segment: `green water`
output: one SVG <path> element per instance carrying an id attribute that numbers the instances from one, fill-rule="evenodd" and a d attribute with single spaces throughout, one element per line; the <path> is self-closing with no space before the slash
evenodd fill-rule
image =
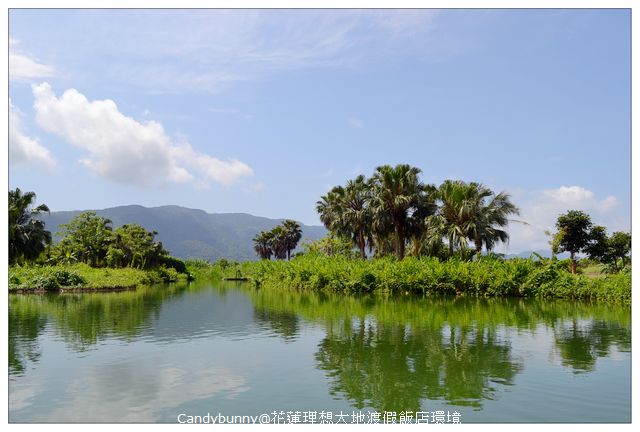
<path id="1" fill-rule="evenodd" d="M 355 297 L 251 289 L 247 284 L 216 283 L 153 287 L 117 294 L 9 295 L 9 419 L 13 422 L 174 422 L 195 415 L 256 415 L 288 411 L 306 413 L 333 413 L 332 421 L 351 421 L 353 413 L 366 413 L 365 422 L 377 413 L 389 420 L 403 413 L 459 413 L 461 422 L 629 422 L 631 417 L 630 307 L 615 305 L 504 299 L 455 299 Z"/>

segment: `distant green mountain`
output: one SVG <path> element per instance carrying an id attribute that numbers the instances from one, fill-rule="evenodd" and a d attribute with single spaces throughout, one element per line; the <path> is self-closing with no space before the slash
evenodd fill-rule
<path id="1" fill-rule="evenodd" d="M 136 223 L 148 230 L 154 230 L 158 232 L 157 238 L 172 255 L 181 258 L 201 258 L 213 261 L 223 257 L 235 260 L 256 260 L 257 256 L 253 248 L 253 237 L 263 230 L 269 230 L 281 223 L 283 219 L 271 219 L 243 213 L 207 213 L 203 210 L 191 209 L 178 206 L 165 206 L 149 208 L 137 205 L 128 205 L 92 211 L 111 220 L 114 228 L 129 223 Z M 57 211 L 41 217 L 49 231 L 54 235 L 54 241 L 58 240 L 59 225 L 67 222 L 84 211 Z M 301 224 L 302 234 L 301 244 L 309 240 L 316 240 L 326 235 L 326 229 L 321 226 L 309 226 Z"/>

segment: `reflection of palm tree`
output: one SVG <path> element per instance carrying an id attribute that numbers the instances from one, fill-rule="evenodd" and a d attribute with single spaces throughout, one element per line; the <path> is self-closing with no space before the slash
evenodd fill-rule
<path id="1" fill-rule="evenodd" d="M 299 319 L 296 314 L 285 312 L 266 309 L 260 309 L 256 308 L 254 311 L 254 317 L 259 322 L 268 324 L 270 329 L 283 338 L 287 342 L 295 340 L 299 333 Z"/>
<path id="2" fill-rule="evenodd" d="M 328 328 L 327 336 L 321 343 L 316 357 L 320 368 L 326 371 L 333 378 L 331 394 L 343 394 L 359 408 L 369 406 L 381 411 L 421 410 L 422 399 L 444 399 L 455 405 L 481 406 L 483 399 L 494 397 L 495 389 L 492 382 L 511 383 L 514 377 L 521 369 L 521 365 L 512 359 L 510 347 L 500 342 L 495 336 L 495 329 L 478 327 L 453 329 L 449 341 L 444 340 L 441 328 L 409 328 L 402 324 L 388 325 L 363 321 L 353 325 L 349 319 Z"/>
<path id="3" fill-rule="evenodd" d="M 45 229 L 44 222 L 32 218 L 44 212 L 49 212 L 49 208 L 43 204 L 31 209 L 31 206 L 35 200 L 36 196 L 34 192 L 27 192 L 23 194 L 19 188 L 14 189 L 16 190 L 9 191 L 8 198 L 9 234 L 9 262 L 13 263 L 21 259 L 33 260 L 39 256 L 44 250 L 47 245 L 51 243 L 51 233 Z"/>

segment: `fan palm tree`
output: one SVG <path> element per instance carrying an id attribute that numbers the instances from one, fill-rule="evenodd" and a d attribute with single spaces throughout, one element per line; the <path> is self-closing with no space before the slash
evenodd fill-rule
<path id="1" fill-rule="evenodd" d="M 284 239 L 287 255 L 287 259 L 290 260 L 291 252 L 297 245 L 302 236 L 302 231 L 299 224 L 293 220 L 285 220 L 282 224 L 285 233 L 284 234 L 285 239 Z"/>
<path id="2" fill-rule="evenodd" d="M 488 252 L 494 249 L 496 242 L 501 242 L 506 243 L 509 238 L 507 231 L 503 229 L 510 222 L 509 215 L 519 215 L 519 209 L 512 203 L 508 194 L 504 192 L 500 192 L 499 194 L 488 197 L 484 196 L 479 201 L 476 211 L 476 218 L 473 229 L 470 234 L 469 239 L 474 242 L 476 253 L 480 254 L 483 244 Z M 522 221 L 517 221 L 523 223 Z"/>
<path id="3" fill-rule="evenodd" d="M 419 215 L 423 220 L 426 215 L 432 211 L 429 204 L 430 200 L 428 194 L 430 187 L 422 183 L 418 177 L 421 172 L 420 168 L 412 167 L 407 164 L 400 164 L 393 167 L 386 165 L 377 167 L 371 180 L 372 190 L 371 207 L 373 216 L 378 225 L 374 229 L 379 231 L 393 232 L 394 238 L 394 250 L 398 259 L 402 259 L 405 254 L 405 246 Z M 382 222 L 386 222 L 383 226 Z"/>
<path id="4" fill-rule="evenodd" d="M 253 240 L 254 242 L 254 248 L 260 258 L 263 259 L 269 260 L 273 254 L 271 246 L 273 235 L 270 231 L 268 232 L 262 231 L 261 233 L 256 235 Z"/>
<path id="5" fill-rule="evenodd" d="M 35 192 L 27 192 L 23 194 L 19 187 L 14 190 L 9 192 L 8 198 L 9 228 L 9 259 L 10 263 L 14 263 L 22 259 L 32 260 L 38 257 L 45 249 L 47 245 L 51 244 L 51 233 L 45 229 L 45 223 L 32 217 L 45 212 L 49 212 L 49 208 L 44 204 L 31 208 L 36 198 Z"/>
<path id="6" fill-rule="evenodd" d="M 372 221 L 369 203 L 371 196 L 371 187 L 364 175 L 359 175 L 353 180 L 349 180 L 345 187 L 339 186 L 335 187 L 318 201 L 316 208 L 325 227 L 337 235 L 350 238 L 358 249 L 362 259 L 366 258 L 365 250 L 367 239 L 371 238 L 370 234 Z"/>
<path id="7" fill-rule="evenodd" d="M 437 212 L 427 223 L 442 236 L 448 239 L 450 254 L 453 254 L 454 249 L 461 250 L 467 249 L 470 240 L 474 243 L 476 254 L 481 252 L 483 244 L 487 250 L 492 250 L 497 242 L 508 242 L 508 233 L 501 228 L 508 224 L 510 214 L 519 214 L 519 210 L 510 200 L 509 195 L 503 192 L 497 195 L 484 185 L 474 182 L 468 183 L 457 180 L 447 180 L 438 188 L 437 196 L 440 206 Z"/>

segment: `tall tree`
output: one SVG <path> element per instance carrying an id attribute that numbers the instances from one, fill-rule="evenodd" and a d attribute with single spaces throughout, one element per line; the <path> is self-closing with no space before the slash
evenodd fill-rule
<path id="1" fill-rule="evenodd" d="M 506 243 L 509 238 L 508 232 L 503 229 L 510 222 L 509 215 L 519 215 L 519 210 L 511 201 L 509 194 L 502 192 L 496 195 L 493 192 L 481 185 L 478 185 L 477 203 L 475 211 L 475 215 L 469 238 L 474 242 L 476 253 L 479 254 L 484 246 L 488 252 L 492 250 L 497 242 L 501 242 Z"/>
<path id="2" fill-rule="evenodd" d="M 490 191 L 474 183 L 468 184 L 459 180 L 445 180 L 437 190 L 436 196 L 440 205 L 435 215 L 430 218 L 429 223 L 433 230 L 441 236 L 447 238 L 449 246 L 449 253 L 453 254 L 454 250 L 463 250 L 468 248 L 469 237 L 476 234 L 475 225 L 479 201 L 490 195 Z"/>
<path id="3" fill-rule="evenodd" d="M 295 249 L 302 236 L 302 231 L 299 224 L 293 220 L 285 220 L 282 224 L 284 231 L 284 238 L 285 246 L 287 253 L 287 259 L 290 260 L 291 255 L 291 251 Z"/>
<path id="4" fill-rule="evenodd" d="M 437 190 L 437 198 L 441 205 L 429 222 L 434 232 L 448 239 L 450 255 L 455 249 L 460 250 L 467 249 L 469 241 L 473 242 L 477 255 L 482 251 L 483 246 L 489 251 L 493 249 L 496 243 L 508 241 L 508 233 L 503 229 L 509 222 L 508 217 L 512 214 L 519 214 L 518 208 L 512 203 L 508 194 L 504 192 L 496 194 L 484 185 L 474 182 L 467 183 L 459 180 L 445 180 Z"/>
<path id="5" fill-rule="evenodd" d="M 371 232 L 372 220 L 370 208 L 371 188 L 365 176 L 359 175 L 353 180 L 349 180 L 345 187 L 339 186 L 335 187 L 318 201 L 316 208 L 325 227 L 336 235 L 351 238 L 360 253 L 361 258 L 366 258 L 365 251 L 367 240 L 371 238 Z"/>
<path id="6" fill-rule="evenodd" d="M 272 240 L 273 234 L 269 231 L 262 231 L 261 233 L 256 235 L 253 240 L 254 242 L 254 248 L 259 257 L 262 259 L 270 260 L 273 255 L 272 244 Z"/>
<path id="7" fill-rule="evenodd" d="M 39 256 L 51 242 L 51 233 L 45 229 L 45 225 L 42 221 L 32 218 L 44 212 L 49 212 L 49 208 L 45 204 L 41 204 L 34 208 L 31 207 L 35 201 L 37 195 L 33 192 L 29 192 L 23 193 L 18 187 L 14 190 L 10 190 L 8 194 L 9 250 L 9 262 L 12 264 L 21 260 L 33 260 Z"/>
<path id="8" fill-rule="evenodd" d="M 379 225 L 373 228 L 380 232 L 389 230 L 393 232 L 395 254 L 398 259 L 402 259 L 405 254 L 405 246 L 411 232 L 412 227 L 416 225 L 415 217 L 418 213 L 422 216 L 428 212 L 429 202 L 428 194 L 429 188 L 419 180 L 421 169 L 405 164 L 400 164 L 393 167 L 386 165 L 377 167 L 371 180 L 372 189 L 371 208 L 374 220 L 381 221 L 388 221 L 389 225 L 385 226 Z"/>
<path id="9" fill-rule="evenodd" d="M 556 236 L 558 247 L 558 252 L 569 252 L 572 264 L 571 269 L 572 273 L 576 274 L 577 262 L 575 258 L 575 254 L 580 252 L 590 245 L 591 237 L 591 231 L 592 223 L 589 215 L 581 211 L 575 210 L 570 210 L 565 214 L 561 214 L 558 218 L 556 224 L 557 231 Z"/>

